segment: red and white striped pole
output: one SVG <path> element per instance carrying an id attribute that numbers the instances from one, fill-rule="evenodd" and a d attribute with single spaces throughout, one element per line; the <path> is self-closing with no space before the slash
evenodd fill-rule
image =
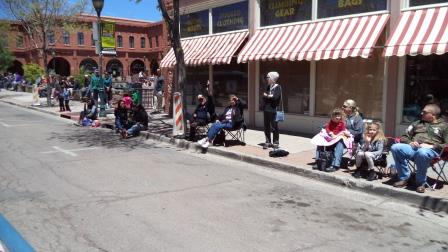
<path id="1" fill-rule="evenodd" d="M 178 136 L 182 135 L 185 136 L 185 128 L 183 114 L 183 108 L 182 97 L 181 93 L 177 92 L 176 91 L 173 95 L 174 105 L 174 113 L 173 136 Z"/>

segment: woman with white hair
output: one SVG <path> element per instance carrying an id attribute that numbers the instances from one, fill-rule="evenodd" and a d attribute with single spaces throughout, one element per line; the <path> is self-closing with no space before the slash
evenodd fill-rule
<path id="1" fill-rule="evenodd" d="M 278 123 L 276 120 L 276 114 L 281 98 L 281 86 L 277 82 L 280 75 L 276 72 L 269 72 L 266 77 L 267 84 L 268 84 L 262 98 L 263 98 L 264 125 L 264 131 L 266 140 L 264 146 L 263 144 L 263 149 L 266 149 L 270 147 L 278 147 L 279 143 L 279 134 Z M 271 141 L 271 131 L 273 134 L 273 144 Z"/>

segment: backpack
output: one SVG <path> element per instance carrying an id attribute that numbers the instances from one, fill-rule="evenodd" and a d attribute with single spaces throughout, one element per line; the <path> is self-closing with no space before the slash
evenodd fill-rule
<path id="1" fill-rule="evenodd" d="M 320 150 L 319 153 L 319 158 L 317 161 L 317 166 L 318 170 L 323 171 L 327 168 L 331 166 L 332 161 L 333 157 L 333 152 L 331 151 Z"/>
<path id="2" fill-rule="evenodd" d="M 276 149 L 274 150 L 269 152 L 269 156 L 272 157 L 283 157 L 289 155 L 289 152 L 285 150 L 281 149 Z"/>
<path id="3" fill-rule="evenodd" d="M 221 130 L 218 134 L 213 141 L 213 146 L 217 146 L 224 145 L 225 139 L 225 134 L 224 130 Z"/>

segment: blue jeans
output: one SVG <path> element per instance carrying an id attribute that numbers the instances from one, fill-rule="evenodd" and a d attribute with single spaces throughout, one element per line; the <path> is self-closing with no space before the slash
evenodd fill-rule
<path id="1" fill-rule="evenodd" d="M 134 124 L 131 128 L 130 127 L 127 131 L 128 136 L 134 136 L 138 134 L 139 134 L 143 127 L 142 126 L 140 123 L 138 123 Z"/>
<path id="2" fill-rule="evenodd" d="M 116 129 L 120 130 L 124 128 L 124 126 L 120 118 L 115 118 L 115 125 Z"/>
<path id="3" fill-rule="evenodd" d="M 333 167 L 340 168 L 341 163 L 343 155 L 343 151 L 345 147 L 345 146 L 342 140 L 331 146 L 327 146 L 325 149 L 328 151 L 333 150 L 334 152 L 334 157 L 331 164 Z M 316 152 L 316 160 L 320 159 L 319 158 L 319 152 L 320 150 L 324 150 L 324 147 L 322 146 L 318 146 Z"/>
<path id="4" fill-rule="evenodd" d="M 413 161 L 416 165 L 417 170 L 416 173 L 416 182 L 418 186 L 423 185 L 426 181 L 426 173 L 432 159 L 438 156 L 438 153 L 432 149 L 426 148 L 413 148 L 410 144 L 397 143 L 392 146 L 391 151 L 395 162 L 395 166 L 398 174 L 399 180 L 408 180 L 411 174 L 411 172 L 406 161 L 407 160 Z"/>
<path id="5" fill-rule="evenodd" d="M 223 129 L 232 129 L 232 123 L 230 122 L 220 123 L 222 122 L 217 122 L 212 124 L 208 132 L 208 138 L 209 140 L 213 140 L 219 132 Z"/>

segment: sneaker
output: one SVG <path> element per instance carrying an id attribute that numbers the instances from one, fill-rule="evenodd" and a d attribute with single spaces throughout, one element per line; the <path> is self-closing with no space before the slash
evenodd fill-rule
<path id="1" fill-rule="evenodd" d="M 334 172 L 337 170 L 336 167 L 332 166 L 325 168 L 325 172 L 331 172 L 329 173 Z"/>
<path id="2" fill-rule="evenodd" d="M 269 142 L 263 144 L 263 149 L 268 149 L 270 147 L 271 143 L 267 143 Z"/>
<path id="3" fill-rule="evenodd" d="M 209 141 L 204 141 L 206 142 L 200 145 L 204 148 L 208 148 L 210 143 Z"/>
<path id="4" fill-rule="evenodd" d="M 424 185 L 420 185 L 422 186 L 418 186 L 416 189 L 416 192 L 420 193 L 424 193 L 425 191 L 425 186 Z"/>
<path id="5" fill-rule="evenodd" d="M 200 139 L 199 141 L 196 142 L 200 145 L 203 145 L 207 140 L 207 138 L 202 138 L 204 139 Z"/>
<path id="6" fill-rule="evenodd" d="M 408 180 L 400 180 L 396 182 L 393 184 L 393 186 L 398 188 L 402 188 L 406 186 L 407 186 L 408 182 Z"/>
<path id="7" fill-rule="evenodd" d="M 373 170 L 369 170 L 368 177 L 367 176 L 367 181 L 372 181 L 377 179 L 378 177 L 375 171 L 372 169 Z"/>
<path id="8" fill-rule="evenodd" d="M 362 177 L 361 173 L 361 169 L 358 169 L 358 167 L 353 175 L 353 177 L 358 179 Z"/>

